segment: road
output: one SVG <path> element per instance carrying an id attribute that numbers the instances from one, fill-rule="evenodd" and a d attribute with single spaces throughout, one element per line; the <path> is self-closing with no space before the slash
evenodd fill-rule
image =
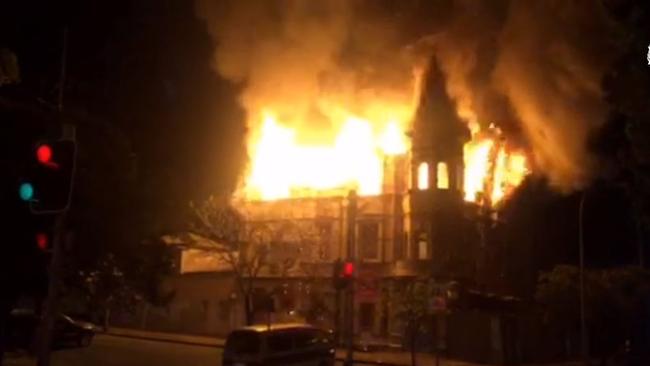
<path id="1" fill-rule="evenodd" d="M 222 349 L 212 346 L 202 346 L 164 341 L 155 341 L 119 336 L 98 334 L 95 338 L 91 346 L 87 348 L 73 348 L 58 350 L 53 353 L 51 366 L 195 366 L 220 366 Z M 408 354 L 393 355 L 382 353 L 357 353 L 358 361 L 354 365 L 369 365 L 361 362 L 362 359 L 380 361 L 384 363 L 406 365 L 410 364 L 410 358 Z M 36 361 L 14 355 L 10 355 L 5 361 L 5 366 L 34 366 Z M 478 365 L 457 361 L 442 361 L 440 366 L 476 366 Z M 418 364 L 425 365 L 435 365 L 433 358 L 420 356 Z M 335 364 L 340 366 L 341 362 Z M 343 356 L 342 352 L 339 357 Z"/>
<path id="2" fill-rule="evenodd" d="M 154 366 L 158 365 L 165 366 L 221 366 L 221 349 L 209 347 L 180 344 L 101 335 L 97 335 L 89 348 L 76 348 L 59 350 L 53 353 L 53 358 L 52 366 Z M 34 365 L 34 362 L 24 358 L 11 358 L 6 361 L 6 366 L 23 366 Z"/>

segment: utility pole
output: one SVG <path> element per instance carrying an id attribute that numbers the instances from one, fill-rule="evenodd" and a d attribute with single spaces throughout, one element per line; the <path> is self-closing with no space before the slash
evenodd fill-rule
<path id="1" fill-rule="evenodd" d="M 581 349 L 581 355 L 583 366 L 588 366 L 588 352 L 587 335 L 585 309 L 585 284 L 584 251 L 584 204 L 586 197 L 586 191 L 584 191 L 581 196 L 579 207 L 579 273 L 580 313 L 580 327 Z"/>
<path id="2" fill-rule="evenodd" d="M 346 357 L 344 362 L 344 366 L 353 366 L 354 338 L 354 316 L 355 294 L 355 286 L 354 275 L 347 289 L 346 305 L 347 315 L 346 319 L 347 323 L 347 346 Z M 355 244 L 356 240 L 356 226 L 357 204 L 357 196 L 355 190 L 350 190 L 348 196 L 347 219 L 347 258 L 351 263 L 355 263 L 356 252 L 356 248 Z"/>
<path id="3" fill-rule="evenodd" d="M 60 284 L 59 278 L 61 277 L 62 259 L 63 236 L 65 217 L 65 213 L 60 213 L 55 220 L 52 254 L 49 271 L 48 294 L 43 308 L 40 329 L 37 342 L 37 366 L 50 366 L 50 359 L 52 339 L 52 333 L 56 319 L 58 303 L 58 295 Z"/>
<path id="4" fill-rule="evenodd" d="M 52 254 L 49 271 L 48 292 L 41 316 L 41 323 L 39 329 L 37 343 L 37 366 L 50 366 L 50 360 L 53 330 L 57 316 L 58 299 L 63 263 L 63 247 L 66 215 L 68 208 L 67 204 L 60 212 L 56 213 L 53 235 Z M 62 46 L 58 96 L 57 97 L 57 109 L 60 118 L 63 111 L 63 100 L 66 75 L 68 32 L 67 27 L 64 27 L 62 35 Z M 76 139 L 74 126 L 62 124 L 63 128 L 62 137 L 74 141 Z"/>

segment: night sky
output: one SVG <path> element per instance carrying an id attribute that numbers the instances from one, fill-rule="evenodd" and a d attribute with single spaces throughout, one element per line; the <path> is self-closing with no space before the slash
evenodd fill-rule
<path id="1" fill-rule="evenodd" d="M 13 50 L 18 56 L 23 80 L 19 92 L 27 99 L 33 98 L 49 103 L 55 103 L 62 42 L 63 23 L 68 24 L 68 58 L 64 102 L 66 110 L 88 116 L 115 129 L 112 133 L 122 134 L 135 157 L 139 178 L 152 196 L 173 201 L 187 201 L 200 198 L 206 194 L 232 189 L 242 158 L 242 114 L 236 102 L 236 86 L 219 79 L 210 66 L 213 47 L 203 25 L 194 15 L 192 2 L 164 1 L 98 1 L 84 2 L 21 1 L 15 2 L 2 12 L 0 43 Z"/>

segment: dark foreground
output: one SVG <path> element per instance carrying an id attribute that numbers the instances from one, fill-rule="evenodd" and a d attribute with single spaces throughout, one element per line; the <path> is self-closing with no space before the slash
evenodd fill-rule
<path id="1" fill-rule="evenodd" d="M 202 346 L 168 341 L 150 340 L 121 336 L 99 334 L 95 338 L 91 346 L 87 348 L 74 348 L 58 350 L 53 353 L 51 366 L 197 366 L 220 366 L 222 349 L 214 346 Z M 355 365 L 410 365 L 410 358 L 408 354 L 392 355 L 379 352 L 377 353 L 355 353 Z M 35 360 L 14 354 L 9 354 L 3 366 L 29 366 L 36 365 Z M 460 361 L 442 360 L 439 366 L 477 366 L 479 365 Z M 417 365 L 426 366 L 437 365 L 431 356 L 425 357 L 421 355 Z M 558 364 L 555 366 L 576 366 L 572 363 Z M 340 351 L 338 357 L 343 357 L 344 353 Z M 341 366 L 341 362 L 335 364 Z"/>
<path id="2" fill-rule="evenodd" d="M 210 347 L 161 342 L 101 335 L 97 335 L 89 348 L 76 348 L 59 350 L 53 353 L 52 366 L 147 366 L 151 365 L 180 366 L 221 366 L 221 349 Z M 5 362 L 6 366 L 20 366 L 35 365 L 35 362 L 24 357 L 17 357 L 11 354 Z"/>

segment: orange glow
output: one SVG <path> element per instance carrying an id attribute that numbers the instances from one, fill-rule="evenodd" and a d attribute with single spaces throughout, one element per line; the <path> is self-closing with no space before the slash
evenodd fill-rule
<path id="1" fill-rule="evenodd" d="M 398 123 L 394 121 L 390 121 L 386 126 L 384 131 L 379 139 L 379 145 L 382 151 L 387 155 L 398 155 L 405 154 L 408 150 L 404 132 L 400 130 Z"/>
<path id="2" fill-rule="evenodd" d="M 493 202 L 501 200 L 505 196 L 506 173 L 507 165 L 506 167 L 507 159 L 507 155 L 504 149 L 502 148 L 498 151 L 495 163 L 495 167 L 493 177 L 493 184 L 491 197 Z"/>
<path id="3" fill-rule="evenodd" d="M 464 162 L 465 166 L 464 185 L 464 196 L 466 201 L 476 201 L 478 194 L 483 191 L 489 167 L 489 155 L 493 145 L 493 141 L 489 139 L 474 141 L 467 142 L 464 147 Z"/>
<path id="4" fill-rule="evenodd" d="M 344 116 L 333 142 L 323 138 L 321 143 L 302 143 L 297 140 L 297 129 L 284 126 L 271 111 L 263 112 L 263 121 L 257 135 L 257 141 L 250 148 L 251 157 L 250 174 L 246 182 L 246 194 L 249 199 L 269 200 L 296 197 L 327 195 L 338 189 L 356 189 L 360 195 L 376 195 L 381 193 L 383 174 L 382 160 L 387 156 L 404 154 L 408 149 L 406 138 L 397 120 L 389 120 L 384 123 L 373 123 L 368 120 L 351 115 Z"/>
<path id="5" fill-rule="evenodd" d="M 250 139 L 255 142 L 248 147 L 251 158 L 249 172 L 243 191 L 247 199 L 271 200 L 294 197 L 340 195 L 353 188 L 361 195 L 376 195 L 382 193 L 384 159 L 389 156 L 406 154 L 410 148 L 404 132 L 405 123 L 394 119 L 388 119 L 383 123 L 378 123 L 349 114 L 337 113 L 342 118 L 334 138 L 303 142 L 298 139 L 299 130 L 284 125 L 272 111 L 264 111 L 261 116 L 262 121 Z M 503 201 L 523 180 L 529 172 L 526 154 L 510 150 L 502 139 L 500 130 L 493 126 L 482 132 L 478 123 L 470 123 L 472 139 L 464 145 L 464 167 L 463 188 L 465 201 L 494 206 Z M 437 162 L 435 171 L 437 189 L 450 189 L 449 168 L 445 162 Z M 417 167 L 416 185 L 419 190 L 429 189 L 429 164 L 422 161 Z"/>
<path id="6" fill-rule="evenodd" d="M 451 183 L 456 181 L 454 189 L 463 189 L 464 200 L 482 205 L 493 206 L 503 202 L 522 181 L 529 172 L 527 157 L 524 153 L 512 149 L 504 140 L 499 129 L 493 126 L 482 130 L 477 115 L 467 103 L 458 106 L 457 115 L 464 120 L 472 138 L 463 147 L 464 172 L 459 172 L 460 166 L 454 156 L 451 167 L 447 162 L 433 160 L 429 163 L 416 161 L 417 166 L 404 167 L 409 174 L 398 173 L 390 162 L 400 161 L 405 163 L 413 158 L 399 159 L 387 159 L 388 157 L 409 154 L 411 147 L 405 132 L 420 133 L 409 129 L 417 107 L 422 74 L 415 72 L 412 89 L 378 93 L 372 89 L 330 91 L 316 95 L 303 92 L 301 85 L 290 86 L 291 92 L 265 94 L 259 98 L 245 98 L 248 115 L 247 125 L 249 129 L 247 144 L 249 163 L 237 196 L 246 200 L 272 200 L 290 198 L 336 196 L 346 195 L 349 189 L 355 189 L 359 195 L 365 196 L 382 194 L 382 189 L 404 189 L 404 194 L 408 188 L 425 190 L 430 188 L 431 174 L 435 174 L 436 189 L 452 189 Z M 403 184 L 385 184 L 384 168 L 390 168 L 392 180 L 403 179 Z M 412 181 L 416 187 L 410 187 L 405 183 L 412 180 L 410 174 L 416 175 Z M 446 123 L 446 121 L 429 121 L 433 123 Z"/>
<path id="7" fill-rule="evenodd" d="M 423 162 L 419 164 L 417 174 L 417 185 L 419 190 L 425 190 L 429 188 L 429 168 L 427 162 Z"/>
<path id="8" fill-rule="evenodd" d="M 465 144 L 464 149 L 465 174 L 464 179 L 465 200 L 494 206 L 500 203 L 522 182 L 529 171 L 526 155 L 520 152 L 510 151 L 502 140 L 499 129 L 492 126 L 485 132 L 481 133 L 476 125 L 474 125 L 471 141 Z"/>
<path id="9" fill-rule="evenodd" d="M 447 164 L 443 162 L 439 162 L 437 165 L 437 188 L 440 189 L 449 189 L 449 175 L 448 168 Z"/>

